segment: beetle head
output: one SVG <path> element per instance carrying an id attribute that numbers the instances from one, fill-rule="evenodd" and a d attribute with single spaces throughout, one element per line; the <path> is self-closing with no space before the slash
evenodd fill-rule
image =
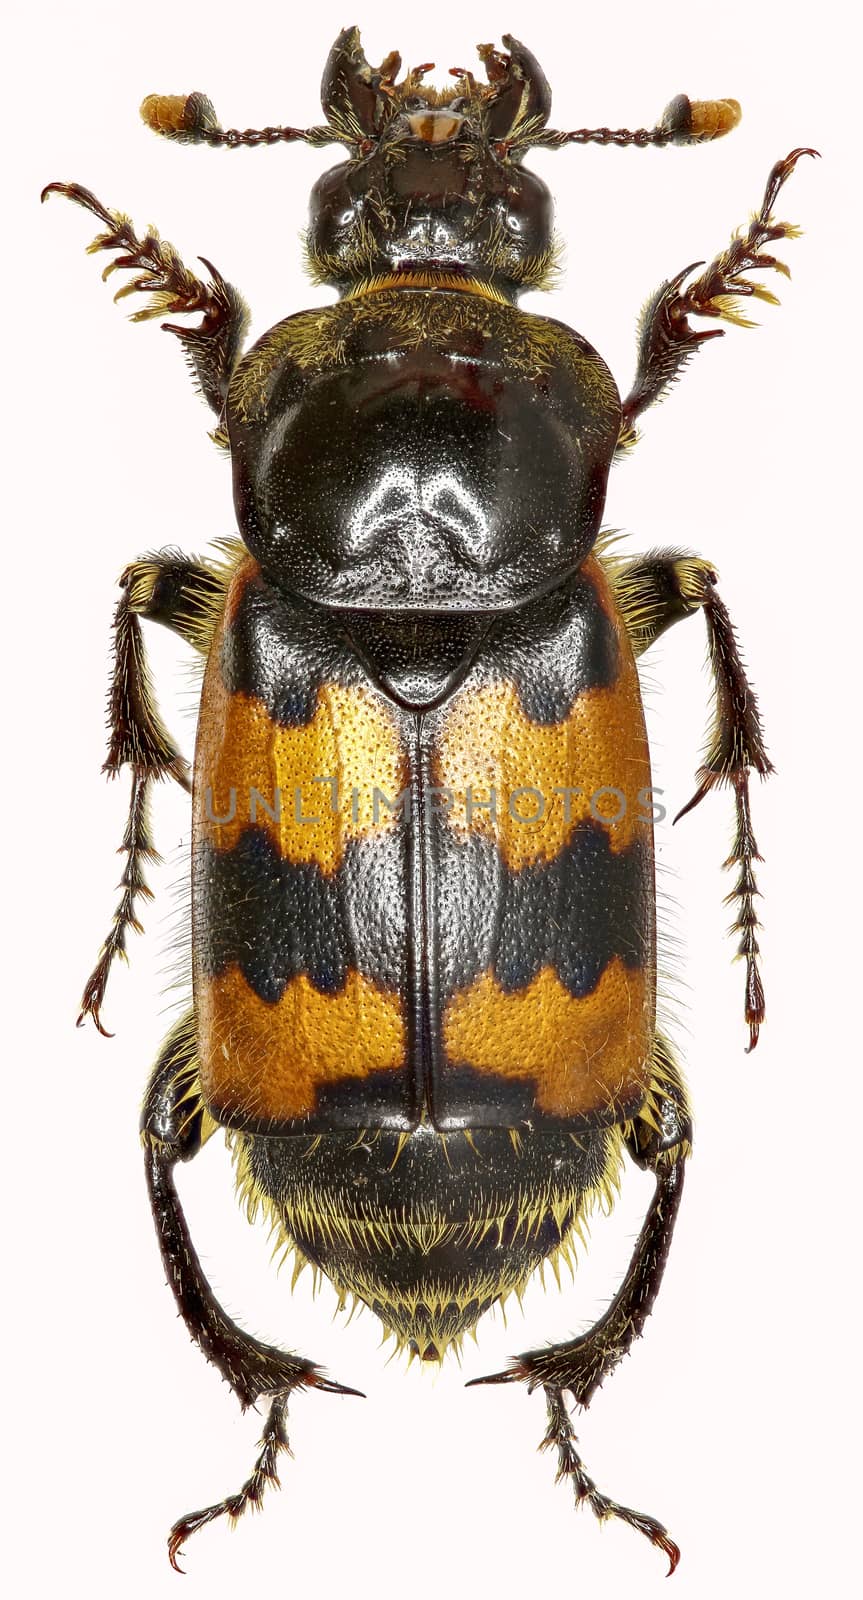
<path id="1" fill-rule="evenodd" d="M 401 61 L 394 52 L 375 70 L 366 61 L 356 29 L 346 29 L 335 42 L 324 72 L 321 97 L 328 124 L 351 149 L 350 159 L 321 176 L 312 193 L 308 251 L 314 277 L 345 289 L 370 278 L 423 274 L 489 279 L 506 295 L 546 278 L 552 261 L 552 204 L 546 184 L 521 166 L 521 158 L 547 121 L 551 103 L 550 87 L 532 54 L 506 35 L 507 55 L 480 45 L 487 82 L 478 83 L 471 72 L 452 68 L 453 85 L 444 91 L 427 87 L 423 80 L 431 65 L 414 68 L 397 82 Z"/>
<path id="2" fill-rule="evenodd" d="M 349 147 L 349 159 L 323 175 L 312 191 L 307 247 L 312 276 L 347 291 L 406 279 L 455 287 L 459 278 L 483 281 L 494 298 L 511 298 L 522 288 L 547 286 L 555 265 L 550 194 L 543 181 L 520 164 L 533 145 L 553 149 L 588 143 L 661 147 L 709 142 L 729 132 L 741 118 L 736 100 L 692 101 L 684 94 L 674 97 L 653 129 L 582 128 L 566 132 L 547 128 L 552 96 L 546 78 L 531 52 L 510 36 L 504 35 L 505 54 L 486 44 L 478 47 L 487 80 L 481 84 L 464 68 L 451 68 L 454 85 L 444 92 L 423 85 L 431 63 L 412 69 L 399 82 L 400 58 L 394 51 L 374 70 L 364 56 L 356 27 L 341 32 L 329 55 L 321 85 L 326 124 L 312 127 L 223 128 L 207 95 L 148 95 L 140 109 L 148 127 L 175 142 L 239 147 L 301 141 L 316 146 L 339 142 Z"/>

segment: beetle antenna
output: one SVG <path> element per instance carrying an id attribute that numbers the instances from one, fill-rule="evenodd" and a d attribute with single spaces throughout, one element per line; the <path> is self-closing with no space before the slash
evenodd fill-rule
<path id="1" fill-rule="evenodd" d="M 532 146 L 558 149 L 568 144 L 634 145 L 639 147 L 694 144 L 708 142 L 723 136 L 737 126 L 741 117 L 740 104 L 732 98 L 693 103 L 686 95 L 677 95 L 666 108 L 658 124 L 652 129 L 580 129 L 567 132 L 550 129 L 542 129 L 529 141 Z"/>
<path id="2" fill-rule="evenodd" d="M 188 95 L 149 95 L 141 104 L 140 113 L 147 126 L 159 134 L 177 142 L 236 147 L 301 141 L 318 146 L 340 141 L 341 135 L 333 126 L 325 125 L 302 129 L 291 127 L 269 127 L 262 129 L 222 129 L 211 101 L 199 91 Z"/>

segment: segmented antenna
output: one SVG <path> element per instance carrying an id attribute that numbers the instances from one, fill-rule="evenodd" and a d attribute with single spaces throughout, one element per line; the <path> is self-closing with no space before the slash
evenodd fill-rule
<path id="1" fill-rule="evenodd" d="M 517 140 L 510 135 L 502 144 L 557 149 L 569 144 L 597 144 L 637 147 L 698 144 L 711 141 L 731 131 L 741 120 L 741 107 L 735 99 L 693 101 L 681 94 L 670 102 L 654 129 L 583 129 L 563 131 L 544 128 L 541 117 L 531 118 L 532 126 L 524 125 Z M 317 147 L 336 142 L 355 143 L 363 137 L 356 127 L 341 125 L 336 117 L 327 124 L 307 128 L 275 127 L 242 130 L 222 128 L 209 98 L 198 91 L 186 96 L 149 95 L 140 107 L 142 119 L 153 131 L 176 142 L 204 144 L 233 148 L 301 141 Z M 486 95 L 499 91 L 500 61 L 488 45 L 480 48 L 490 79 Z M 392 97 L 397 93 L 389 82 L 380 81 L 379 90 Z M 411 81 L 418 80 L 428 68 L 424 66 L 408 76 Z M 475 89 L 471 75 L 454 68 Z M 405 93 L 407 80 L 399 88 Z"/>
<path id="2" fill-rule="evenodd" d="M 606 145 L 646 147 L 650 146 L 663 147 L 669 144 L 686 145 L 708 142 L 725 135 L 738 125 L 741 118 L 741 106 L 733 99 L 692 102 L 682 93 L 670 102 L 654 129 L 582 129 L 566 132 L 550 129 L 542 129 L 529 141 L 532 146 L 559 149 L 566 145 L 595 143 Z"/>
<path id="3" fill-rule="evenodd" d="M 141 103 L 140 112 L 146 125 L 157 133 L 176 142 L 203 144 L 233 148 L 299 141 L 318 146 L 340 141 L 340 136 L 336 128 L 326 125 L 302 129 L 291 127 L 269 127 L 262 129 L 222 129 L 211 101 L 203 93 L 195 92 L 187 96 L 150 95 Z"/>

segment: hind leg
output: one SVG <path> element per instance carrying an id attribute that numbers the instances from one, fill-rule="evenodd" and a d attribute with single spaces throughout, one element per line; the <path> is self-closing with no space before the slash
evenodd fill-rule
<path id="1" fill-rule="evenodd" d="M 141 1122 L 149 1196 L 164 1268 L 181 1316 L 193 1340 L 230 1385 L 244 1410 L 266 1394 L 272 1397 L 253 1473 L 237 1493 L 176 1521 L 169 1536 L 169 1558 L 176 1569 L 178 1553 L 191 1533 L 225 1514 L 234 1521 L 250 1505 L 259 1507 L 267 1482 L 278 1484 L 277 1455 L 289 1449 L 285 1425 L 288 1396 L 295 1388 L 312 1387 L 334 1393 L 358 1394 L 327 1378 L 314 1363 L 261 1342 L 240 1328 L 226 1313 L 211 1290 L 193 1244 L 174 1183 L 173 1169 L 177 1162 L 191 1161 L 215 1127 L 203 1103 L 199 1085 L 194 1016 L 190 1011 L 167 1038 L 151 1077 L 144 1103 Z"/>
<path id="2" fill-rule="evenodd" d="M 586 1409 L 597 1389 L 638 1339 L 655 1301 L 661 1283 L 682 1194 L 684 1167 L 691 1145 L 691 1121 L 684 1084 L 665 1040 L 656 1036 L 651 1087 L 639 1117 L 627 1128 L 626 1144 L 634 1163 L 656 1175 L 656 1189 L 623 1283 L 604 1315 L 580 1338 L 521 1354 L 507 1371 L 472 1381 L 480 1384 L 525 1381 L 531 1391 L 539 1387 L 545 1391 L 549 1423 L 542 1448 L 557 1448 L 559 1476 L 571 1480 L 577 1504 L 587 1503 L 600 1521 L 614 1516 L 638 1530 L 668 1554 L 671 1572 L 679 1559 L 679 1550 L 661 1523 L 651 1517 L 616 1502 L 601 1492 L 588 1474 L 580 1457 L 564 1396 L 569 1391 L 576 1403 Z"/>

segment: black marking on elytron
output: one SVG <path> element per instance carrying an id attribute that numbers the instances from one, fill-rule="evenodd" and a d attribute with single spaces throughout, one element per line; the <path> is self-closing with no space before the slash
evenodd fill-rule
<path id="1" fill-rule="evenodd" d="M 363 1128 L 390 1129 L 401 1133 L 414 1129 L 419 1123 L 423 1107 L 423 1081 L 416 1065 L 407 1058 L 404 1069 L 367 1071 L 362 1077 L 347 1077 L 335 1082 L 324 1082 L 316 1085 L 314 1110 L 302 1119 L 304 1128 L 311 1132 L 344 1129 L 352 1130 L 354 1139 L 358 1130 Z"/>
<path id="2" fill-rule="evenodd" d="M 315 1085 L 310 1109 L 298 1117 L 278 1119 L 258 1117 L 244 1110 L 236 1114 L 217 1113 L 220 1123 L 254 1136 L 275 1136 L 277 1141 L 296 1144 L 301 1155 L 309 1150 L 308 1140 L 295 1136 L 348 1132 L 353 1143 L 359 1130 L 373 1130 L 400 1135 L 418 1128 L 424 1108 L 422 1079 L 409 1057 L 402 1068 L 367 1071 L 360 1076 L 349 1075 L 356 1062 L 345 1059 L 345 1078 Z"/>
<path id="3" fill-rule="evenodd" d="M 566 1130 L 565 1137 L 573 1132 L 581 1141 L 636 1114 L 644 1099 L 643 1086 L 634 1087 L 631 1096 L 560 1116 L 537 1107 L 535 1079 L 527 1073 L 521 1077 L 484 1072 L 463 1063 L 449 1063 L 434 1084 L 430 1102 L 430 1119 L 435 1129 L 444 1134 L 467 1130 L 521 1129 L 530 1134 L 547 1135 L 557 1130 Z"/>
<path id="4" fill-rule="evenodd" d="M 560 722 L 570 714 L 577 698 L 587 690 L 611 687 L 617 680 L 620 667 L 620 648 L 616 628 L 602 604 L 592 575 L 578 571 L 562 586 L 501 619 L 476 664 L 477 673 L 488 679 L 509 679 L 514 683 L 527 718 L 544 725 Z"/>
<path id="5" fill-rule="evenodd" d="M 205 841 L 196 846 L 194 868 L 194 916 L 196 956 L 202 976 L 216 977 L 235 962 L 255 995 L 275 1005 L 292 979 L 304 973 L 321 993 L 333 995 L 343 990 L 350 970 L 358 971 L 384 989 L 404 996 L 406 989 L 406 873 L 404 832 L 397 828 L 380 832 L 373 840 L 349 841 L 341 867 L 329 877 L 314 863 L 295 864 L 283 859 L 269 833 L 259 825 L 246 828 L 232 849 L 222 851 Z"/>
<path id="6" fill-rule="evenodd" d="M 315 714 L 319 687 L 324 683 L 354 686 L 368 681 L 366 671 L 346 643 L 341 630 L 329 612 L 293 596 L 286 596 L 268 583 L 264 575 L 255 575 L 248 580 L 221 643 L 220 669 L 225 686 L 232 693 L 242 692 L 261 701 L 277 726 L 307 726 Z"/>
<path id="7" fill-rule="evenodd" d="M 566 990 L 576 999 L 590 994 L 615 955 L 631 968 L 650 966 L 653 958 L 653 868 L 649 837 L 636 836 L 628 848 L 613 853 L 606 828 L 590 820 L 577 825 L 566 845 L 552 861 L 534 863 L 514 872 L 506 867 L 495 840 L 476 834 L 461 838 L 435 818 L 434 842 L 436 919 L 440 929 L 438 982 L 443 1003 L 490 969 L 504 992 L 514 993 L 530 984 L 544 967 L 552 967 Z"/>

